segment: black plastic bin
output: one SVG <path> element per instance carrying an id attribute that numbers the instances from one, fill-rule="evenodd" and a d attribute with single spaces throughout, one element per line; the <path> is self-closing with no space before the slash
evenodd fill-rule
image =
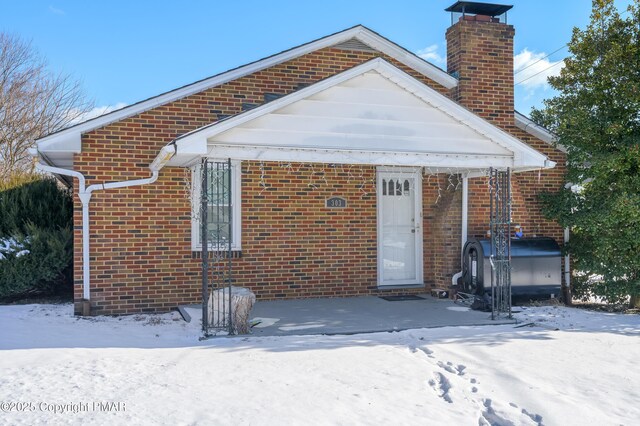
<path id="1" fill-rule="evenodd" d="M 560 247 L 554 239 L 545 237 L 531 238 L 511 239 L 511 291 L 513 296 L 558 297 L 561 290 L 562 268 L 562 255 Z M 491 291 L 491 266 L 490 262 L 491 250 L 491 241 L 487 239 L 472 239 L 465 244 L 463 254 L 463 270 L 462 283 L 464 292 L 481 295 Z"/>

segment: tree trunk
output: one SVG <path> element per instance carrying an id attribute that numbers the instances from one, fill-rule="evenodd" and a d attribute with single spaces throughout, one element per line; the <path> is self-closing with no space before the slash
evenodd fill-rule
<path id="1" fill-rule="evenodd" d="M 640 310 L 640 295 L 632 295 L 630 298 L 630 307 L 633 308 L 639 308 Z"/>
<path id="2" fill-rule="evenodd" d="M 234 334 L 248 334 L 252 331 L 249 323 L 251 310 L 256 301 L 256 297 L 254 293 L 247 288 L 232 286 L 230 292 L 228 288 L 222 288 L 212 291 L 209 297 L 208 305 L 210 326 L 220 326 L 225 323 L 228 323 L 230 315 L 229 310 L 229 296 L 231 296 L 231 321 Z"/>

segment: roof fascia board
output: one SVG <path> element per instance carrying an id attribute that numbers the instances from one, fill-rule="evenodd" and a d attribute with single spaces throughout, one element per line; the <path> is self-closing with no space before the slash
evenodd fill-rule
<path id="1" fill-rule="evenodd" d="M 46 150 L 50 143 L 54 143 L 66 138 L 71 134 L 82 134 L 141 113 L 171 102 L 228 82 L 318 50 L 355 38 L 392 57 L 448 88 L 454 88 L 457 84 L 457 79 L 449 75 L 444 71 L 430 64 L 363 26 L 359 25 L 351 28 L 325 37 L 240 67 L 174 90 L 90 120 L 37 140 L 40 150 Z"/>
<path id="2" fill-rule="evenodd" d="M 41 152 L 49 152 L 72 153 L 81 153 L 81 139 L 82 133 L 70 132 L 63 137 L 53 138 L 46 140 L 48 138 L 44 138 L 37 141 L 38 149 Z"/>
<path id="3" fill-rule="evenodd" d="M 413 69 L 419 72 L 448 89 L 451 89 L 457 86 L 458 80 L 441 69 L 418 57 L 414 54 L 401 48 L 396 44 L 373 32 L 365 28 L 363 28 L 357 38 L 364 43 L 390 56 Z"/>

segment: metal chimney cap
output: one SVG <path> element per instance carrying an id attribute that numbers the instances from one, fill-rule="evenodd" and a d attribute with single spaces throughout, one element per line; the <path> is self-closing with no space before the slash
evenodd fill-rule
<path id="1" fill-rule="evenodd" d="M 463 1 L 457 1 L 455 4 L 445 9 L 445 11 L 465 14 L 472 14 L 489 16 L 494 17 L 504 14 L 513 7 L 513 5 L 509 5 Z"/>

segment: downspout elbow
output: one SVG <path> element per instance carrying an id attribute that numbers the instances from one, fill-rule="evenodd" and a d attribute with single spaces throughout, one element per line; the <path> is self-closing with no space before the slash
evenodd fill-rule
<path id="1" fill-rule="evenodd" d="M 177 142 L 173 141 L 166 145 L 160 150 L 158 154 L 149 167 L 152 172 L 159 172 L 166 164 L 169 161 L 177 154 L 177 148 L 176 143 Z"/>
<path id="2" fill-rule="evenodd" d="M 86 185 L 84 175 L 79 172 L 72 170 L 56 167 L 41 163 L 42 158 L 40 156 L 38 151 L 34 149 L 30 153 L 35 159 L 35 168 L 38 170 L 48 172 L 54 174 L 69 176 L 77 178 L 79 182 L 79 193 L 85 192 Z"/>

